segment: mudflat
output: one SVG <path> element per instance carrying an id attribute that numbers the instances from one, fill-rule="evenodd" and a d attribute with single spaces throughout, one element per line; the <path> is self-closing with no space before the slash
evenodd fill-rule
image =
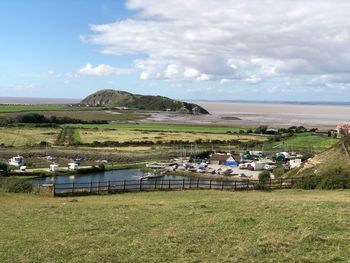
<path id="1" fill-rule="evenodd" d="M 282 126 L 301 125 L 308 127 L 315 127 L 327 129 L 343 123 L 350 123 L 350 105 L 307 105 L 276 103 L 250 103 L 228 102 L 194 101 L 198 104 L 209 111 L 211 115 L 185 115 L 173 113 L 154 113 L 145 121 L 150 122 L 188 123 L 217 124 L 224 124 L 246 126 L 254 126 L 264 124 L 278 127 Z"/>

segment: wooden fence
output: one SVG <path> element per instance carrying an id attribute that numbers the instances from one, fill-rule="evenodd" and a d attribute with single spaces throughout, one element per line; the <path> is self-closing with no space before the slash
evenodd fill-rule
<path id="1" fill-rule="evenodd" d="M 257 187 L 262 185 L 258 180 L 217 180 L 201 178 L 195 179 L 184 179 L 180 180 L 172 179 L 163 179 L 146 180 L 132 180 L 112 181 L 81 183 L 74 182 L 70 183 L 57 183 L 52 186 L 54 196 L 68 196 L 100 194 L 112 194 L 124 192 L 139 191 L 173 190 L 206 189 L 222 190 L 241 191 L 247 191 L 257 189 Z M 293 178 L 289 179 L 271 179 L 265 182 L 263 186 L 268 189 L 282 189 L 291 188 L 294 183 L 302 179 L 303 178 Z"/>

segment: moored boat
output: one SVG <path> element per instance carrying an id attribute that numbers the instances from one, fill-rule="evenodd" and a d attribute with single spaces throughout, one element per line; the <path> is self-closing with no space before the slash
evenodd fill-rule
<path id="1" fill-rule="evenodd" d="M 155 171 L 151 172 L 149 172 L 145 174 L 145 175 L 140 178 L 141 180 L 148 179 L 155 179 L 163 177 L 165 174 L 165 172 Z"/>

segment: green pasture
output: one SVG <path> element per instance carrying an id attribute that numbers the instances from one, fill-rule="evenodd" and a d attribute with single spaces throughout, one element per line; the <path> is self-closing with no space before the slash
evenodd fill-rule
<path id="1" fill-rule="evenodd" d="M 14 194 L 0 193 L 0 262 L 137 262 L 300 262 L 349 262 L 350 258 L 349 248 L 350 194 L 349 190 L 339 191 L 315 191 L 287 190 L 271 192 L 234 192 L 201 190 L 197 191 L 152 192 L 131 193 L 108 196 L 95 196 L 71 198 L 60 198 L 31 194 Z"/>

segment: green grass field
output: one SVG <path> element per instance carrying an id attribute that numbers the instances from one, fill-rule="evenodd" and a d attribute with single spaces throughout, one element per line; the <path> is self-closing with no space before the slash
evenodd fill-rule
<path id="1" fill-rule="evenodd" d="M 338 142 L 340 140 L 330 137 L 315 135 L 313 135 L 309 133 L 305 133 L 303 134 L 295 134 L 295 135 L 284 140 L 284 144 L 281 143 L 283 142 L 275 142 L 269 143 L 265 145 L 266 148 L 281 149 L 285 148 L 284 149 L 289 151 L 306 150 L 310 149 L 310 148 L 316 151 L 322 151 L 328 148 L 329 148 Z"/>
<path id="2" fill-rule="evenodd" d="M 227 126 L 205 125 L 179 124 L 159 124 L 137 123 L 122 123 L 118 124 L 104 124 L 100 125 L 88 124 L 80 125 L 82 124 L 72 125 L 64 125 L 69 126 L 82 128 L 93 129 L 91 128 L 106 129 L 131 130 L 150 131 L 161 131 L 184 132 L 217 133 L 237 132 L 241 130 L 247 130 L 247 128 L 236 127 L 232 126 Z"/>
<path id="3" fill-rule="evenodd" d="M 88 110 L 89 108 L 80 107 L 76 106 L 54 105 L 2 105 L 1 103 L 0 108 L 0 113 L 17 112 L 37 111 L 73 111 Z"/>
<path id="4" fill-rule="evenodd" d="M 76 198 L 55 198 L 29 194 L 0 194 L 1 201 L 0 206 L 0 262 L 163 262 L 349 262 L 350 256 L 349 249 L 350 191 L 307 191 L 285 190 L 270 193 L 258 192 L 190 191 L 139 193 L 124 194 L 109 196 L 95 196 Z"/>

